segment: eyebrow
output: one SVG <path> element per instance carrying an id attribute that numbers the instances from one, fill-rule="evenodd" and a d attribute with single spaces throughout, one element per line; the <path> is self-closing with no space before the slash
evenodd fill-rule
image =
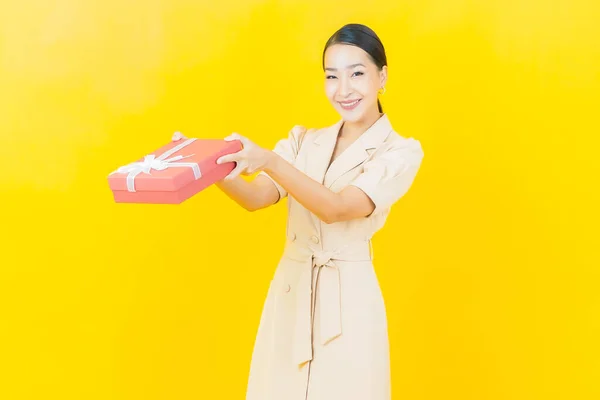
<path id="1" fill-rule="evenodd" d="M 353 64 L 346 67 L 346 69 L 351 69 L 356 67 L 359 66 L 366 67 L 363 64 L 359 63 L 355 64 Z M 335 68 L 325 68 L 325 70 L 330 71 L 337 71 L 337 69 Z"/>

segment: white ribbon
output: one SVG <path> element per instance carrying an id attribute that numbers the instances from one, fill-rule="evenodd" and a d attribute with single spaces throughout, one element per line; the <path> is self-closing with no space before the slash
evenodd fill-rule
<path id="1" fill-rule="evenodd" d="M 131 163 L 121 167 L 109 175 L 117 173 L 127 173 L 126 181 L 127 183 L 127 188 L 129 192 L 136 192 L 134 183 L 135 177 L 141 173 L 150 174 L 152 169 L 159 171 L 174 167 L 187 167 L 193 169 L 195 180 L 199 179 L 202 175 L 198 163 L 190 162 L 177 162 L 180 160 L 192 156 L 193 154 L 185 156 L 180 155 L 169 158 L 168 157 L 187 146 L 196 140 L 195 138 L 190 138 L 160 155 L 161 156 L 149 155 L 145 156 L 143 161 Z"/>

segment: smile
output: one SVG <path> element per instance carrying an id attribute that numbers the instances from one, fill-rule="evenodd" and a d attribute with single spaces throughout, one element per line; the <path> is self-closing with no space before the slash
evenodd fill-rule
<path id="1" fill-rule="evenodd" d="M 357 100 L 356 100 L 348 102 L 339 102 L 339 103 L 343 109 L 347 110 L 351 110 L 355 108 L 360 102 L 363 99 L 359 99 Z"/>

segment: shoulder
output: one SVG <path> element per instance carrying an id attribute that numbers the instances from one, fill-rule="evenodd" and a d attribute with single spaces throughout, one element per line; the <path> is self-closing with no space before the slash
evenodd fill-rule
<path id="1" fill-rule="evenodd" d="M 394 130 L 392 130 L 386 139 L 385 142 L 390 149 L 408 149 L 416 151 L 424 151 L 420 140 L 410 136 L 404 136 Z"/>
<path id="2" fill-rule="evenodd" d="M 302 139 L 318 142 L 322 137 L 331 135 L 331 134 L 339 132 L 339 131 L 344 121 L 340 119 L 335 122 L 328 125 L 323 126 L 319 127 L 312 127 L 304 125 L 296 125 L 292 128 L 291 133 L 295 136 Z"/>
<path id="3" fill-rule="evenodd" d="M 374 148 L 368 151 L 370 154 L 364 166 L 364 170 L 366 174 L 382 181 L 399 178 L 401 179 L 414 173 L 419 170 L 423 160 L 424 154 L 420 141 L 415 138 L 404 136 L 392 129 L 386 135 L 382 142 Z"/>
<path id="4" fill-rule="evenodd" d="M 288 135 L 296 141 L 300 142 L 306 138 L 314 137 L 323 129 L 314 128 L 310 128 L 303 125 L 294 125 L 290 131 Z"/>
<path id="5" fill-rule="evenodd" d="M 311 142 L 318 141 L 319 138 L 331 130 L 336 128 L 335 124 L 330 126 L 320 127 L 312 127 L 298 124 L 293 126 L 290 130 L 288 135 L 288 139 L 292 141 L 299 147 L 304 142 L 309 141 Z"/>
<path id="6" fill-rule="evenodd" d="M 395 160 L 400 162 L 409 160 L 420 163 L 425 154 L 420 140 L 409 136 L 404 136 L 394 130 L 391 131 L 382 144 L 375 152 L 373 155 L 373 159 L 381 158 L 393 161 Z"/>

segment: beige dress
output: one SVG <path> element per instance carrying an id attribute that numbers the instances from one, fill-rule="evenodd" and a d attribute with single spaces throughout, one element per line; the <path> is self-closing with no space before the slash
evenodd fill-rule
<path id="1" fill-rule="evenodd" d="M 340 223 L 325 224 L 290 196 L 288 202 L 287 241 L 266 297 L 254 347 L 247 390 L 246 400 L 387 400 L 391 399 L 389 353 L 385 305 L 372 262 L 371 237 L 383 226 L 392 205 L 409 190 L 424 157 L 419 140 L 400 136 L 394 131 L 387 116 L 383 116 L 328 166 L 342 121 L 330 127 L 300 135 L 295 129 L 275 146 L 274 151 L 311 177 L 337 193 L 350 184 L 363 190 L 375 202 L 376 210 L 368 217 Z M 282 198 L 288 196 L 285 190 L 273 180 Z"/>

